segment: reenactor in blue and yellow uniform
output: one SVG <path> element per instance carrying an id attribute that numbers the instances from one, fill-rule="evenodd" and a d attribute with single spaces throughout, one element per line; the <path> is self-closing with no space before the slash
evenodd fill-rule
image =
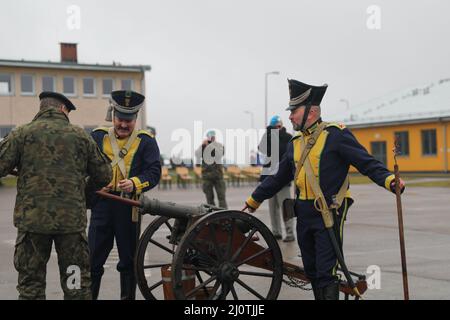
<path id="1" fill-rule="evenodd" d="M 161 175 L 160 154 L 156 140 L 150 133 L 144 130 L 135 130 L 136 119 L 139 110 L 143 104 L 145 97 L 135 92 L 129 91 L 115 91 L 111 93 L 110 106 L 107 117 L 107 121 L 113 121 L 113 128 L 98 128 L 93 131 L 92 136 L 100 148 L 112 160 L 113 178 L 105 191 L 125 197 L 137 199 L 141 193 L 154 188 L 158 183 Z M 97 300 L 102 275 L 104 271 L 103 267 L 113 246 L 115 237 L 119 255 L 117 269 L 120 273 L 121 299 L 135 299 L 136 283 L 134 275 L 133 262 L 138 237 L 140 230 L 140 220 L 136 210 L 128 206 L 106 199 L 94 198 L 88 236 L 90 249 L 92 289 L 93 298 Z"/>
<path id="2" fill-rule="evenodd" d="M 334 233 L 342 250 L 343 228 L 348 209 L 353 202 L 348 187 L 348 173 L 350 164 L 359 170 L 358 171 L 389 191 L 394 192 L 394 177 L 381 162 L 372 157 L 343 124 L 322 122 L 320 115 L 320 104 L 328 85 L 313 86 L 294 80 L 289 80 L 290 102 L 287 110 L 291 111 L 290 118 L 295 130 L 300 132 L 289 143 L 288 148 L 279 165 L 278 172 L 264 180 L 246 201 L 244 209 L 254 212 L 264 200 L 271 198 L 289 182 L 295 179 L 296 195 L 293 208 L 297 219 L 297 236 L 306 275 L 310 279 L 316 299 L 337 300 L 339 296 L 339 280 L 336 274 L 338 264 L 336 252 L 322 216 L 323 208 L 320 204 L 321 197 L 334 214 Z M 404 182 L 400 179 L 400 186 L 404 191 Z M 304 163 L 297 167 L 299 161 Z M 302 156 L 304 149 L 308 151 Z"/>

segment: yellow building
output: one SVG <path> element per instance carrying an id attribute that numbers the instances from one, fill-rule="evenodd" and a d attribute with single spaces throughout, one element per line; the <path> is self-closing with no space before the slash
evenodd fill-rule
<path id="1" fill-rule="evenodd" d="M 43 91 L 56 91 L 65 94 L 75 105 L 78 109 L 68 115 L 71 122 L 84 128 L 89 132 L 95 127 L 109 124 L 104 120 L 109 102 L 110 92 L 114 90 L 130 89 L 141 93 L 145 92 L 145 72 L 150 70 L 150 66 L 141 65 L 137 66 L 86 64 L 81 64 L 77 62 L 76 44 L 61 44 L 61 62 L 44 62 L 17 60 L 0 60 L 0 139 L 10 132 L 15 127 L 30 122 L 39 109 L 39 94 Z M 138 123 L 139 128 L 146 128 L 145 104 L 143 110 L 139 112 Z"/>
<path id="2" fill-rule="evenodd" d="M 393 170 L 394 164 L 393 151 L 394 143 L 396 136 L 399 143 L 401 153 L 397 159 L 402 172 L 449 172 L 450 168 L 449 158 L 450 152 L 450 79 L 442 79 L 437 82 L 423 86 L 411 88 L 391 94 L 380 99 L 376 99 L 346 111 L 344 116 L 330 118 L 344 123 L 354 134 L 359 141 L 372 155 L 386 164 L 389 169 Z"/>

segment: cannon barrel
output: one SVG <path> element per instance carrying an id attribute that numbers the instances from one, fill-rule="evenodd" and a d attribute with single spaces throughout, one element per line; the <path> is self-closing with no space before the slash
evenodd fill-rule
<path id="1" fill-rule="evenodd" d="M 116 195 L 101 191 L 96 191 L 97 195 L 106 198 L 114 200 L 127 205 L 134 206 L 141 208 L 141 213 L 146 214 L 162 216 L 173 218 L 188 218 L 194 216 L 205 214 L 212 211 L 214 209 L 218 209 L 211 206 L 204 205 L 196 206 L 191 206 L 181 205 L 171 202 L 162 201 L 155 199 L 151 199 L 144 197 L 139 201 L 134 200 L 121 197 Z"/>
<path id="2" fill-rule="evenodd" d="M 171 202 L 162 201 L 155 199 L 150 199 L 144 196 L 141 200 L 141 212 L 144 214 L 156 215 L 174 218 L 187 218 L 191 217 L 205 214 L 209 212 L 208 208 L 202 205 L 196 207 L 192 206 L 181 205 Z"/>

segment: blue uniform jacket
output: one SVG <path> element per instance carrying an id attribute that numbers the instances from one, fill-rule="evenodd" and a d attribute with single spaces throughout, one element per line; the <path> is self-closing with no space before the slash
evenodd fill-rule
<path id="1" fill-rule="evenodd" d="M 154 137 L 145 130 L 140 130 L 137 139 L 132 145 L 125 159 L 128 173 L 126 178 L 131 179 L 135 185 L 137 194 L 150 190 L 155 187 L 159 182 L 161 174 L 160 153 L 157 143 Z M 108 157 L 112 158 L 111 144 L 109 143 L 108 128 L 99 128 L 92 131 L 92 136 L 99 147 Z M 116 166 L 113 170 L 113 182 L 114 180 L 114 175 L 116 175 L 120 172 Z"/>
<path id="2" fill-rule="evenodd" d="M 351 132 L 342 125 L 331 123 L 323 131 L 308 156 L 310 160 L 315 174 L 318 178 L 321 189 L 329 205 L 332 203 L 332 196 L 337 194 L 345 179 L 348 174 L 349 166 L 353 165 L 360 173 L 367 176 L 377 184 L 391 191 L 390 184 L 395 176 L 390 173 L 382 163 L 369 154 L 365 148 L 359 143 Z M 263 201 L 272 197 L 288 183 L 294 179 L 296 168 L 294 161 L 298 161 L 301 153 L 299 141 L 302 135 L 298 134 L 289 142 L 287 150 L 279 164 L 278 173 L 268 177 L 261 183 L 247 200 L 248 205 L 256 209 Z M 300 207 L 305 204 L 307 208 L 311 208 L 315 197 L 307 180 L 305 172 L 302 168 L 295 183 Z M 317 124 L 308 129 L 305 135 L 311 134 L 317 128 Z M 350 197 L 349 191 L 346 196 Z"/>

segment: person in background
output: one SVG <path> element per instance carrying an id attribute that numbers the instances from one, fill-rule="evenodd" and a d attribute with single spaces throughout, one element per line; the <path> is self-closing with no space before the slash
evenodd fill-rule
<path id="1" fill-rule="evenodd" d="M 208 204 L 215 206 L 214 195 L 214 188 L 216 190 L 219 207 L 224 209 L 228 208 L 226 200 L 226 187 L 223 175 L 223 166 L 224 148 L 222 144 L 216 141 L 216 134 L 214 130 L 210 130 L 207 134 L 207 138 L 203 141 L 201 146 L 196 151 L 196 158 L 201 159 L 202 169 L 203 192 L 205 193 L 206 199 Z"/>
<path id="2" fill-rule="evenodd" d="M 263 171 L 260 178 L 260 182 L 262 182 L 269 176 L 274 174 L 278 168 L 278 164 L 271 161 L 273 159 L 278 162 L 281 160 L 287 149 L 287 147 L 292 137 L 286 130 L 279 116 L 275 115 L 271 119 L 268 127 L 266 128 L 266 132 L 262 138 L 260 143 L 258 149 L 263 155 L 266 162 L 263 166 Z M 282 232 L 281 221 L 283 200 L 291 198 L 291 183 L 289 182 L 277 193 L 269 199 L 269 210 L 272 232 L 276 239 L 282 239 Z M 291 242 L 295 241 L 294 230 L 294 221 L 293 218 L 284 222 L 286 237 L 282 240 L 285 242 Z M 273 157 L 273 152 L 278 152 L 277 154 L 278 158 Z M 278 147 L 277 150 L 272 150 L 272 146 Z"/>

